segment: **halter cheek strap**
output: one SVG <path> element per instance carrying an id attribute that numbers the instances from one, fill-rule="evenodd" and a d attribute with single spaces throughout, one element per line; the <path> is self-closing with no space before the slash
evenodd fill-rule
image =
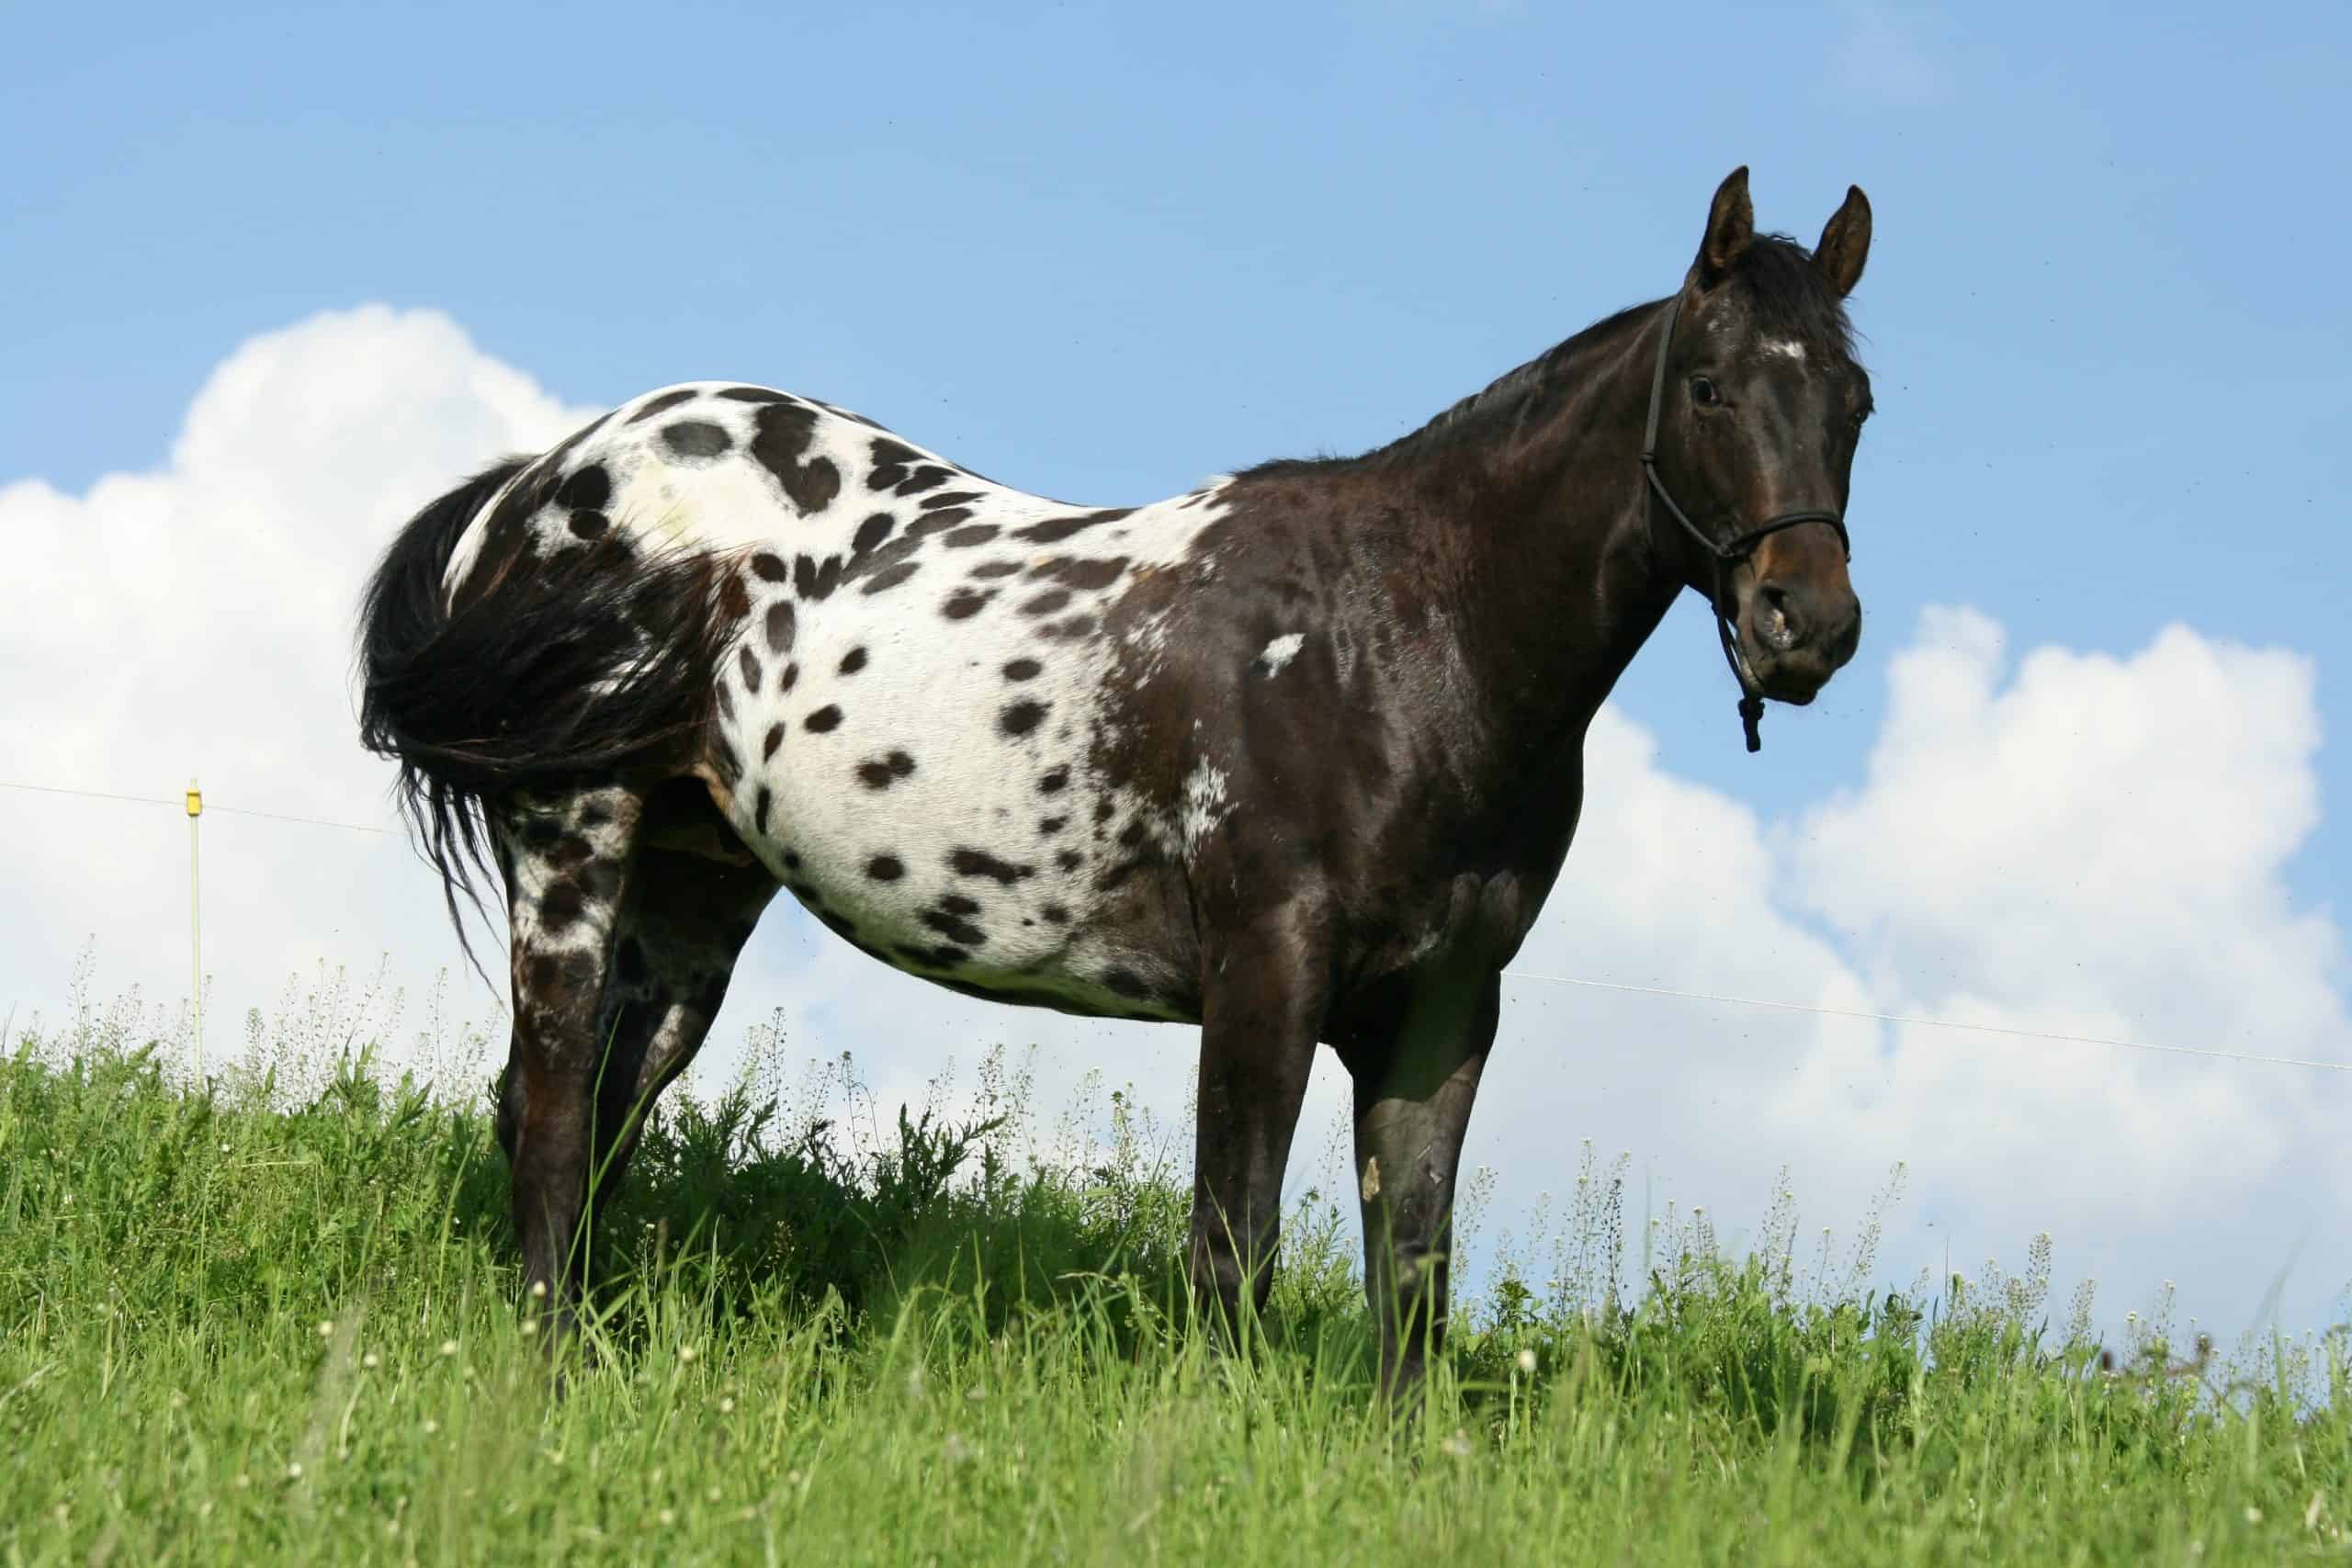
<path id="1" fill-rule="evenodd" d="M 1726 660 L 1743 691 L 1738 706 L 1748 752 L 1760 750 L 1759 727 L 1764 702 L 1756 680 L 1736 648 L 1735 631 L 1723 608 L 1724 581 L 1731 570 L 1747 559 L 1761 540 L 1779 531 L 1808 523 L 1821 523 L 1834 529 L 1849 561 L 1850 541 L 1841 514 L 1826 509 L 1803 509 L 1781 513 L 1723 543 L 1713 539 L 1692 521 L 1673 499 L 1657 468 L 1657 450 L 1668 368 L 1668 356 L 1679 308 L 1679 294 L 1667 304 L 1661 326 L 1640 460 L 1646 482 L 1671 518 L 1707 553 L 1713 566 L 1709 599 Z"/>

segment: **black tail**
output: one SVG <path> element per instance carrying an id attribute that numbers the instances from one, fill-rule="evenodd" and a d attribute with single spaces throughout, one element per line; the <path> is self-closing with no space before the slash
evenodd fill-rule
<path id="1" fill-rule="evenodd" d="M 454 546 L 480 510 L 528 463 L 510 458 L 426 506 L 401 530 L 367 589 L 360 618 L 361 742 L 401 765 L 396 794 L 422 852 L 441 874 L 451 917 L 468 951 L 458 896 L 481 907 L 475 874 L 486 876 L 487 808 L 514 789 L 546 790 L 687 767 L 708 719 L 724 630 L 714 591 L 721 578 L 705 556 L 645 560 L 613 531 L 551 558 L 531 555 L 521 528 L 495 530 L 512 540 L 507 552 L 486 550 L 459 602 L 453 608 L 443 578 Z M 519 522 L 537 510 L 538 495 L 512 495 L 500 508 Z M 548 484 L 527 478 L 521 488 L 536 491 Z"/>

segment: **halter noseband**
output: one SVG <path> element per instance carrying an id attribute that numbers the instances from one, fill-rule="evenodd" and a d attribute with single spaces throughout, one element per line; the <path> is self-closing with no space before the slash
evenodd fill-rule
<path id="1" fill-rule="evenodd" d="M 1679 295 L 1668 301 L 1663 318 L 1640 458 L 1647 483 L 1672 519 L 1705 550 L 1713 563 L 1713 579 L 1708 592 L 1725 658 L 1743 692 L 1738 706 L 1748 752 L 1759 751 L 1763 699 L 1754 677 L 1736 648 L 1734 629 L 1723 608 L 1724 579 L 1730 570 L 1745 561 L 1762 539 L 1781 530 L 1807 523 L 1823 523 L 1835 531 L 1849 561 L 1851 546 L 1842 516 L 1837 512 L 1820 508 L 1786 511 L 1723 543 L 1711 538 L 1678 505 L 1657 469 L 1657 449 L 1670 344 L 1679 306 Z"/>

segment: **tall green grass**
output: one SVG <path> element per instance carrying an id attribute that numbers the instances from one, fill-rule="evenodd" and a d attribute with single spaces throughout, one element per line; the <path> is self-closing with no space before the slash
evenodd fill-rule
<path id="1" fill-rule="evenodd" d="M 1702 1215 L 1628 1232 L 1621 1169 L 1591 1161 L 1556 1224 L 1500 1247 L 1414 1422 L 1393 1422 L 1375 1402 L 1352 1214 L 1311 1194 L 1292 1221 L 1273 1306 L 1240 1353 L 1223 1351 L 1192 1322 L 1181 1277 L 1189 1175 L 1139 1109 L 1110 1104 L 1101 1139 L 1041 1127 L 1021 1073 L 992 1057 L 960 1117 L 874 1106 L 838 1060 L 786 1093 L 771 1081 L 666 1113 L 602 1225 L 593 1313 L 579 1343 L 549 1352 L 517 1309 L 503 1174 L 478 1080 L 436 1093 L 369 1070 L 348 996 L 316 994 L 283 1026 L 254 1021 L 241 1066 L 192 1089 L 119 1012 L 17 1040 L 0 1066 L 0 1551 L 8 1562 L 2205 1562 L 2346 1556 L 2352 1461 L 2339 1337 L 2232 1365 L 2150 1338 L 2107 1358 L 2085 1326 L 2045 1323 L 2046 1249 L 2018 1274 L 1884 1295 L 1869 1286 L 1868 1240 L 1799 1264 L 1792 1206 L 1779 1203 L 1751 1257 L 1724 1257 Z"/>

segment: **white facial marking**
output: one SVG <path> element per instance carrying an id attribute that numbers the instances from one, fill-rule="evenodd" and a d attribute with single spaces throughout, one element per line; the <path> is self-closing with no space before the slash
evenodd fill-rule
<path id="1" fill-rule="evenodd" d="M 1266 646 L 1260 657 L 1269 677 L 1278 674 L 1299 651 L 1304 642 L 1304 633 L 1290 633 L 1273 639 Z"/>
<path id="2" fill-rule="evenodd" d="M 1797 363 L 1803 363 L 1806 356 L 1806 351 L 1802 344 L 1793 340 L 1766 342 L 1762 346 L 1764 352 L 1784 357 Z"/>

